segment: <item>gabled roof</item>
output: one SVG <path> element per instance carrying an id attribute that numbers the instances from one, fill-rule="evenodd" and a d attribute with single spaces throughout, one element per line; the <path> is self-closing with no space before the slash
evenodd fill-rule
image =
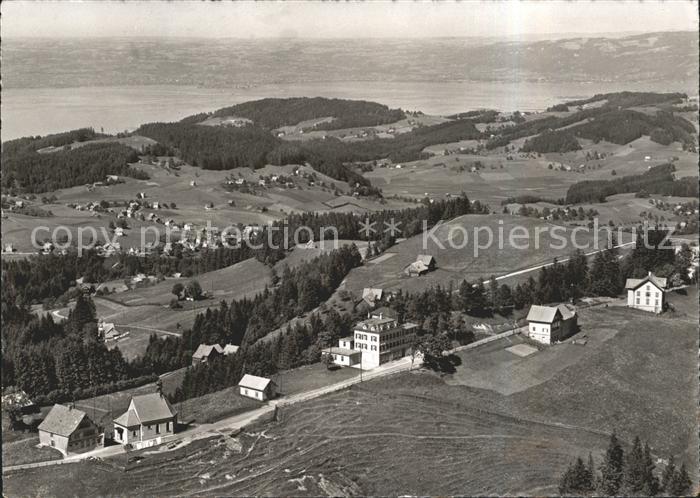
<path id="1" fill-rule="evenodd" d="M 576 316 L 576 307 L 564 303 L 557 306 L 557 308 L 561 314 L 563 320 L 568 320 Z"/>
<path id="2" fill-rule="evenodd" d="M 132 397 L 133 410 L 140 423 L 145 424 L 150 422 L 172 418 L 176 413 L 166 398 L 157 393 L 143 395 Z"/>
<path id="3" fill-rule="evenodd" d="M 266 378 L 256 376 L 248 374 L 245 374 L 239 383 L 239 386 L 252 389 L 259 391 L 265 390 L 271 380 Z"/>
<path id="4" fill-rule="evenodd" d="M 416 261 L 417 262 L 421 262 L 426 265 L 430 265 L 430 264 L 435 262 L 435 258 L 431 255 L 430 255 L 421 254 L 417 256 Z"/>
<path id="5" fill-rule="evenodd" d="M 665 290 L 667 286 L 667 279 L 655 276 L 650 271 L 646 277 L 641 279 L 627 279 L 625 289 L 630 290 L 634 290 L 648 282 L 650 282 L 658 288 L 662 290 Z"/>
<path id="6" fill-rule="evenodd" d="M 114 418 L 114 423 L 122 426 L 128 428 L 139 426 L 140 422 L 136 413 L 134 410 L 129 410 L 124 413 L 115 419 Z"/>
<path id="7" fill-rule="evenodd" d="M 527 316 L 527 321 L 532 321 L 546 323 L 553 323 L 557 315 L 561 316 L 561 313 L 557 307 L 543 306 L 536 305 L 532 305 Z"/>
<path id="8" fill-rule="evenodd" d="M 75 431 L 86 416 L 86 414 L 80 410 L 59 404 L 55 404 L 37 429 L 44 431 L 68 437 Z"/>
<path id="9" fill-rule="evenodd" d="M 208 357 L 214 351 L 220 354 L 223 354 L 223 350 L 220 345 L 216 344 L 212 345 L 200 344 L 197 349 L 193 355 L 193 358 L 201 358 Z"/>

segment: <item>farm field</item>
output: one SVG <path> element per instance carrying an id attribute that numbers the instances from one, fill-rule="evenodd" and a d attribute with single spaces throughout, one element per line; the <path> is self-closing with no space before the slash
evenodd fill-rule
<path id="1" fill-rule="evenodd" d="M 110 299 L 127 306 L 152 304 L 161 305 L 168 304 L 174 296 L 171 292 L 173 285 L 179 282 L 186 286 L 191 280 L 198 280 L 204 292 L 208 293 L 211 299 L 193 303 L 195 307 L 204 307 L 208 305 L 207 301 L 214 299 L 216 303 L 222 299 L 240 299 L 261 292 L 269 281 L 270 271 L 268 267 L 253 257 L 239 263 L 217 270 L 200 274 L 189 278 L 168 278 L 156 284 L 136 288 L 110 297 Z M 124 321 L 121 316 L 117 315 L 109 318 Z M 183 302 L 183 308 L 193 304 L 192 302 Z"/>
<path id="2" fill-rule="evenodd" d="M 452 154 L 447 156 L 437 155 L 429 158 L 402 164 L 402 168 L 376 168 L 364 175 L 377 187 L 381 188 L 386 196 L 404 196 L 442 198 L 448 193 L 453 195 L 464 191 L 470 199 L 485 202 L 493 209 L 498 209 L 502 200 L 520 195 L 535 195 L 550 199 L 564 198 L 569 185 L 584 180 L 611 179 L 613 169 L 618 176 L 644 173 L 648 167 L 669 162 L 675 155 L 676 177 L 697 176 L 698 153 L 683 151 L 681 145 L 675 142 L 668 146 L 657 145 L 645 136 L 623 146 L 602 141 L 595 145 L 591 140 L 579 139 L 583 150 L 564 153 L 532 154 L 506 153 L 499 149 L 490 152 L 486 155 Z M 607 153 L 607 158 L 600 160 L 586 160 L 586 152 Z M 549 164 L 569 166 L 573 171 L 549 170 Z M 459 148 L 461 143 L 440 144 L 441 150 Z M 595 165 L 597 169 L 586 169 L 583 173 L 577 172 L 582 164 L 590 167 Z M 527 138 L 512 141 L 517 149 Z M 477 161 L 482 168 L 475 172 L 470 171 Z"/>
<path id="3" fill-rule="evenodd" d="M 191 278 L 167 278 L 156 284 L 139 287 L 127 291 L 94 298 L 97 317 L 106 322 L 114 323 L 118 330 L 126 335 L 108 343 L 111 346 L 118 346 L 126 359 L 133 359 L 143 354 L 153 333 L 160 337 L 168 335 L 179 335 L 183 330 L 192 326 L 197 315 L 209 307 L 217 307 L 222 299 L 228 301 L 251 297 L 264 290 L 265 286 L 270 283 L 271 268 L 252 258 L 225 268 L 201 274 Z M 169 305 L 174 296 L 171 292 L 173 285 L 179 282 L 185 286 L 192 280 L 197 280 L 209 297 L 199 301 L 181 301 L 182 309 L 171 309 Z M 68 315 L 71 306 L 52 311 L 57 319 Z M 35 312 L 47 313 L 37 306 Z"/>
<path id="4" fill-rule="evenodd" d="M 671 211 L 664 211 L 651 204 L 650 199 L 662 201 L 671 204 L 691 202 L 696 199 L 685 197 L 662 196 L 654 195 L 649 198 L 637 198 L 634 193 L 610 195 L 604 203 L 596 203 L 592 204 L 586 203 L 574 205 L 577 210 L 580 205 L 585 211 L 593 209 L 600 213 L 596 216 L 600 226 L 607 225 L 611 220 L 617 225 L 636 225 L 642 221 L 640 213 L 650 213 L 670 225 L 684 219 Z M 534 207 L 541 211 L 544 208 L 554 209 L 562 207 L 555 204 L 544 202 L 526 204 L 530 207 Z M 510 212 L 516 213 L 523 204 L 513 203 L 507 205 Z"/>
<path id="5" fill-rule="evenodd" d="M 574 249 L 569 228 L 558 228 L 552 233 L 553 228 L 560 225 L 538 219 L 495 214 L 491 215 L 465 215 L 443 224 L 432 233 L 444 248 L 426 234 L 427 244 L 423 246 L 424 235 L 417 235 L 390 248 L 379 258 L 351 271 L 346 280 L 346 289 L 357 294 L 365 287 L 379 287 L 385 289 L 398 289 L 413 292 L 437 285 L 445 287 L 451 283 L 456 287 L 465 279 L 473 281 L 481 277 L 486 280 L 492 275 L 498 276 L 533 266 L 552 262 L 555 257 L 561 259 L 569 256 Z M 409 277 L 403 274 L 404 268 L 416 259 L 418 254 L 430 254 L 436 258 L 437 270 L 418 277 Z M 576 234 L 576 243 L 585 247 L 584 252 L 595 251 L 593 234 L 583 231 Z M 492 248 L 475 250 L 475 233 L 478 235 L 478 244 L 483 248 L 489 241 L 487 227 L 493 235 Z M 606 240 L 606 234 L 601 234 L 599 242 L 602 249 Z M 465 243 L 462 229 L 466 231 L 468 238 L 466 247 L 458 248 Z M 503 230 L 503 244 L 499 247 L 499 229 Z M 558 240 L 557 236 L 566 237 L 567 241 L 566 247 Z M 528 233 L 528 237 L 517 239 L 518 234 Z M 511 230 L 514 237 L 513 242 L 508 241 Z M 451 231 L 454 248 L 449 244 Z M 482 232 L 474 232 L 480 227 Z"/>

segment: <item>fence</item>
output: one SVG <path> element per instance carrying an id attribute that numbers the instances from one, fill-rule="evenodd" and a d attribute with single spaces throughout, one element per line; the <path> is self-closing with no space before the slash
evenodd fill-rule
<path id="1" fill-rule="evenodd" d="M 520 333 L 522 331 L 528 329 L 525 325 L 524 327 L 518 327 L 502 333 L 494 335 L 466 345 L 460 346 L 449 351 L 450 353 L 454 353 L 460 351 L 473 349 L 501 339 L 507 337 Z"/>
<path id="2" fill-rule="evenodd" d="M 65 464 L 70 463 L 74 463 L 73 461 L 61 459 L 56 460 L 46 461 L 32 463 L 22 464 L 5 467 L 1 468 L 3 473 L 9 472 L 15 470 L 27 469 L 43 467 L 48 466 Z"/>

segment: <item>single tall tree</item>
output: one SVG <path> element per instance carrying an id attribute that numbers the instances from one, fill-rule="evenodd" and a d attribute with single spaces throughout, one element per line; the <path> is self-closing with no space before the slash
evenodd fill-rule
<path id="1" fill-rule="evenodd" d="M 610 438 L 609 444 L 603 461 L 600 466 L 600 478 L 597 484 L 597 489 L 601 494 L 611 496 L 617 494 L 620 488 L 623 468 L 624 452 L 616 436 L 614 431 Z"/>

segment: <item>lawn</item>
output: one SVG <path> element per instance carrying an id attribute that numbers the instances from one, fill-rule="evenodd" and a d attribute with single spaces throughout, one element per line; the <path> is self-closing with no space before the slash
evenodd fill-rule
<path id="1" fill-rule="evenodd" d="M 35 433 L 30 437 L 6 443 L 3 440 L 2 449 L 2 462 L 3 466 L 7 466 L 31 463 L 50 460 L 59 460 L 64 457 L 58 450 L 46 447 L 37 447 L 39 440 L 39 436 Z"/>
<path id="2" fill-rule="evenodd" d="M 539 219 L 494 214 L 490 215 L 466 215 L 449 221 L 431 232 L 434 239 L 427 234 L 418 235 L 408 239 L 387 250 L 384 257 L 352 270 L 346 280 L 346 289 L 360 294 L 364 287 L 378 287 L 386 289 L 401 289 L 405 292 L 417 292 L 429 287 L 439 285 L 446 287 L 451 283 L 456 289 L 465 278 L 473 282 L 480 277 L 486 280 L 492 275 L 498 276 L 533 266 L 552 262 L 555 257 L 561 259 L 569 256 L 574 250 L 570 228 Z M 437 270 L 418 277 L 408 277 L 403 274 L 404 268 L 416 259 L 418 254 L 432 254 L 437 262 Z M 577 244 L 588 247 L 587 251 L 595 250 L 593 234 L 582 231 L 575 236 Z M 484 249 L 489 240 L 489 229 L 492 236 L 491 248 Z M 599 241 L 601 248 L 606 240 L 606 236 L 602 234 Z M 565 245 L 556 237 L 566 237 Z M 514 238 L 526 233 L 527 238 Z M 464 242 L 464 230 L 467 235 L 466 246 Z M 499 238 L 499 229 L 504 234 Z M 508 239 L 512 232 L 513 240 Z"/>

